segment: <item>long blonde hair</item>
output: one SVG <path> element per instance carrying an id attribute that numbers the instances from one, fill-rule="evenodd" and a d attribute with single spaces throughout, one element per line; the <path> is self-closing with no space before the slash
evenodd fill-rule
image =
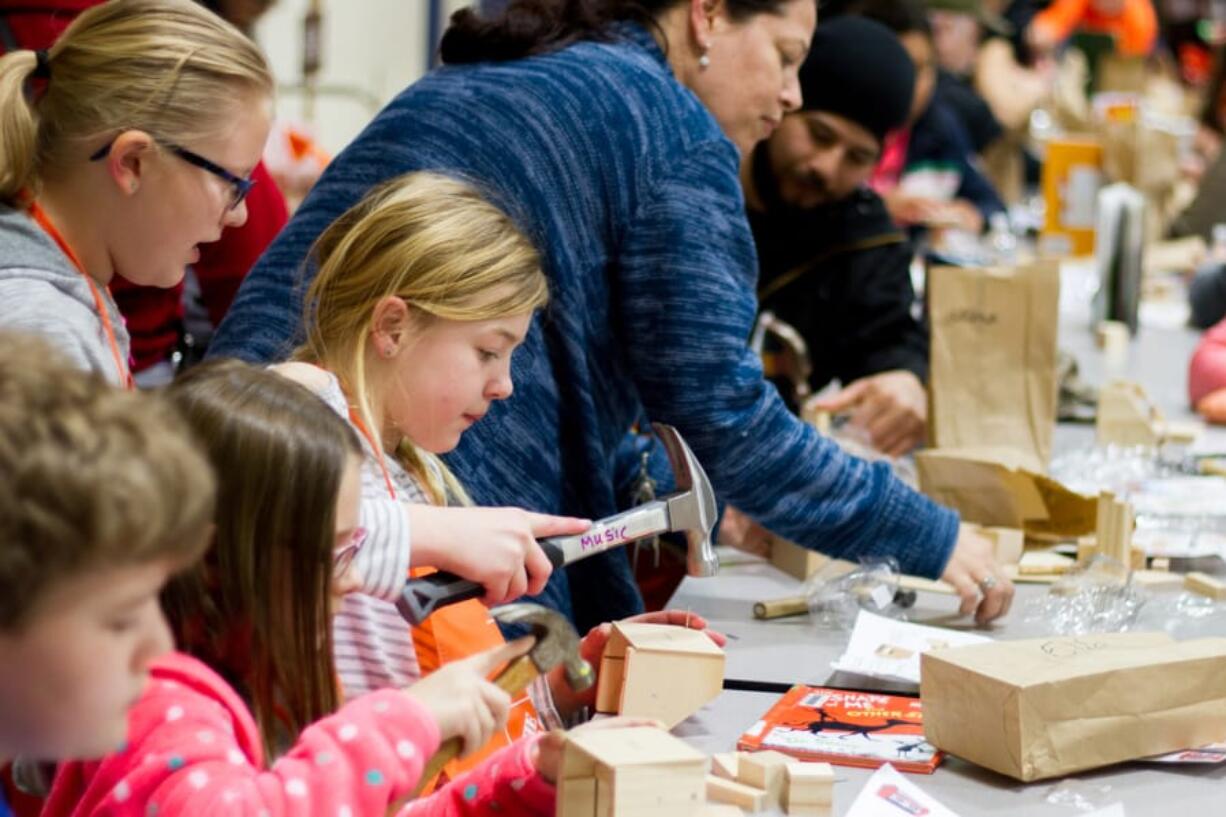
<path id="1" fill-rule="evenodd" d="M 306 294 L 305 343 L 295 352 L 296 359 L 319 364 L 334 372 L 344 385 L 367 429 L 378 434 L 369 403 L 365 357 L 367 340 L 374 329 L 374 308 L 383 297 L 398 296 L 422 316 L 455 321 L 483 321 L 531 311 L 547 303 L 548 289 L 537 251 L 508 215 L 492 204 L 471 183 L 425 171 L 406 174 L 376 187 L 324 231 L 313 246 L 312 257 L 319 269 Z M 435 503 L 469 502 L 463 488 L 438 458 L 406 440 L 395 453 L 401 464 L 425 486 Z"/>
<path id="2" fill-rule="evenodd" d="M 232 119 L 235 103 L 252 94 L 271 97 L 275 82 L 259 48 L 230 24 L 190 0 L 112 0 L 81 13 L 46 53 L 46 89 L 35 98 L 30 84 L 40 63 L 35 51 L 14 51 L 0 58 L 0 200 L 15 204 L 24 190 L 35 191 L 50 169 L 69 165 L 74 155 L 98 148 L 106 137 L 126 129 L 140 129 L 168 142 L 183 143 L 226 127 Z"/>

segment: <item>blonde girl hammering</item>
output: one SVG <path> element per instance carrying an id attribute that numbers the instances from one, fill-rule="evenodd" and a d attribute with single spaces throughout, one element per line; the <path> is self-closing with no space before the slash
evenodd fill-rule
<path id="1" fill-rule="evenodd" d="M 199 245 L 216 240 L 224 227 L 243 224 L 250 174 L 260 157 L 268 131 L 273 80 L 259 50 L 236 29 L 190 0 L 113 0 L 82 13 L 48 51 L 14 51 L 0 60 L 0 326 L 38 332 L 83 368 L 99 371 L 116 383 L 129 384 L 128 335 L 106 287 L 116 272 L 140 285 L 173 286 L 197 258 Z"/>
<path id="2" fill-rule="evenodd" d="M 364 439 L 363 504 L 394 499 L 412 519 L 413 562 L 451 570 L 447 562 L 500 560 L 498 541 L 583 531 L 588 521 L 538 515 L 512 508 L 437 507 L 470 504 L 465 490 L 437 457 L 458 445 L 463 434 L 512 393 L 510 357 L 522 341 L 535 311 L 546 304 L 548 291 L 537 253 L 512 220 L 467 182 L 422 171 L 398 177 L 377 188 L 324 231 L 312 253 L 319 270 L 307 294 L 306 339 L 293 362 L 276 368 L 308 386 L 348 420 Z M 392 605 L 370 596 L 350 595 L 343 602 L 334 626 L 338 673 L 348 695 L 402 683 L 501 642 L 499 631 L 481 603 L 472 600 L 441 609 L 411 632 Z M 506 733 L 486 747 L 486 753 L 540 725 L 552 726 L 571 718 L 589 701 L 572 696 L 559 675 L 534 686 L 529 697 L 516 702 Z M 397 517 L 369 523 L 367 549 L 390 560 L 410 550 L 408 537 L 397 533 Z M 582 647 L 597 666 L 608 627 L 590 633 Z M 438 561 L 417 558 L 422 538 L 438 539 Z M 685 620 L 684 613 L 652 614 L 651 621 Z M 523 593 L 521 586 L 487 593 L 487 598 Z M 538 547 L 530 540 L 531 559 L 542 558 Z M 698 617 L 690 617 L 693 627 L 706 626 Z"/>

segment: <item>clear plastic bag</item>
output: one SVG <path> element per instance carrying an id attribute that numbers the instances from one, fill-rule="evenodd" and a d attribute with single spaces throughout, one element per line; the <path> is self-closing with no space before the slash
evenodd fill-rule
<path id="1" fill-rule="evenodd" d="M 904 609 L 908 600 L 914 602 L 914 596 L 899 592 L 899 565 L 892 557 L 868 561 L 852 571 L 839 574 L 838 569 L 829 565 L 811 576 L 806 582 L 805 589 L 812 624 L 818 628 L 851 630 L 861 609 L 877 614 L 896 618 L 905 618 Z"/>
<path id="2" fill-rule="evenodd" d="M 1024 618 L 1027 625 L 1048 634 L 1073 635 L 1092 633 L 1123 632 L 1132 628 L 1149 596 L 1132 585 L 1128 568 L 1114 559 L 1099 555 L 1086 565 L 1077 567 L 1054 584 L 1046 595 L 1033 599 L 1026 607 Z"/>

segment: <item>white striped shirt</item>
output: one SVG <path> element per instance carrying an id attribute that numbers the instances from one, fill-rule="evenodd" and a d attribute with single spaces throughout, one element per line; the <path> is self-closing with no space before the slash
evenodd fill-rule
<path id="1" fill-rule="evenodd" d="M 335 375 L 320 369 L 328 380 L 316 393 L 354 428 L 362 444 L 360 525 L 366 530 L 366 540 L 353 561 L 362 582 L 362 591 L 346 595 L 333 619 L 334 659 L 346 701 L 370 691 L 391 687 L 404 688 L 422 677 L 410 628 L 394 606 L 405 583 L 410 562 L 410 525 L 406 504 L 432 504 L 423 486 L 392 457 L 383 458 L 397 498 L 390 497 L 379 460 L 368 440 L 352 422 L 348 402 Z M 546 730 L 565 726 L 554 705 L 547 677 L 539 676 L 527 692 Z"/>
<path id="2" fill-rule="evenodd" d="M 406 687 L 421 677 L 410 628 L 394 605 L 405 583 L 410 563 L 410 526 L 406 503 L 428 503 L 428 498 L 412 476 L 393 458 L 384 458 L 397 498 L 391 498 L 377 457 L 368 440 L 355 427 L 363 447 L 360 524 L 366 531 L 366 541 L 353 562 L 362 580 L 362 592 L 346 595 L 333 619 L 334 658 L 346 699 L 387 687 Z M 351 425 L 348 402 L 335 375 L 328 374 L 328 386 L 318 395 Z"/>

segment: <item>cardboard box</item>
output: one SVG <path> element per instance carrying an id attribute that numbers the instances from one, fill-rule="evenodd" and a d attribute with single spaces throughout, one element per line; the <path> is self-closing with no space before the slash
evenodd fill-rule
<path id="1" fill-rule="evenodd" d="M 1225 739 L 1226 727 L 1226 637 L 1176 642 L 1164 633 L 1122 633 L 1010 641 L 930 651 L 921 657 L 921 689 L 925 734 L 930 744 L 971 762 L 1023 781 L 1049 778 Z"/>

